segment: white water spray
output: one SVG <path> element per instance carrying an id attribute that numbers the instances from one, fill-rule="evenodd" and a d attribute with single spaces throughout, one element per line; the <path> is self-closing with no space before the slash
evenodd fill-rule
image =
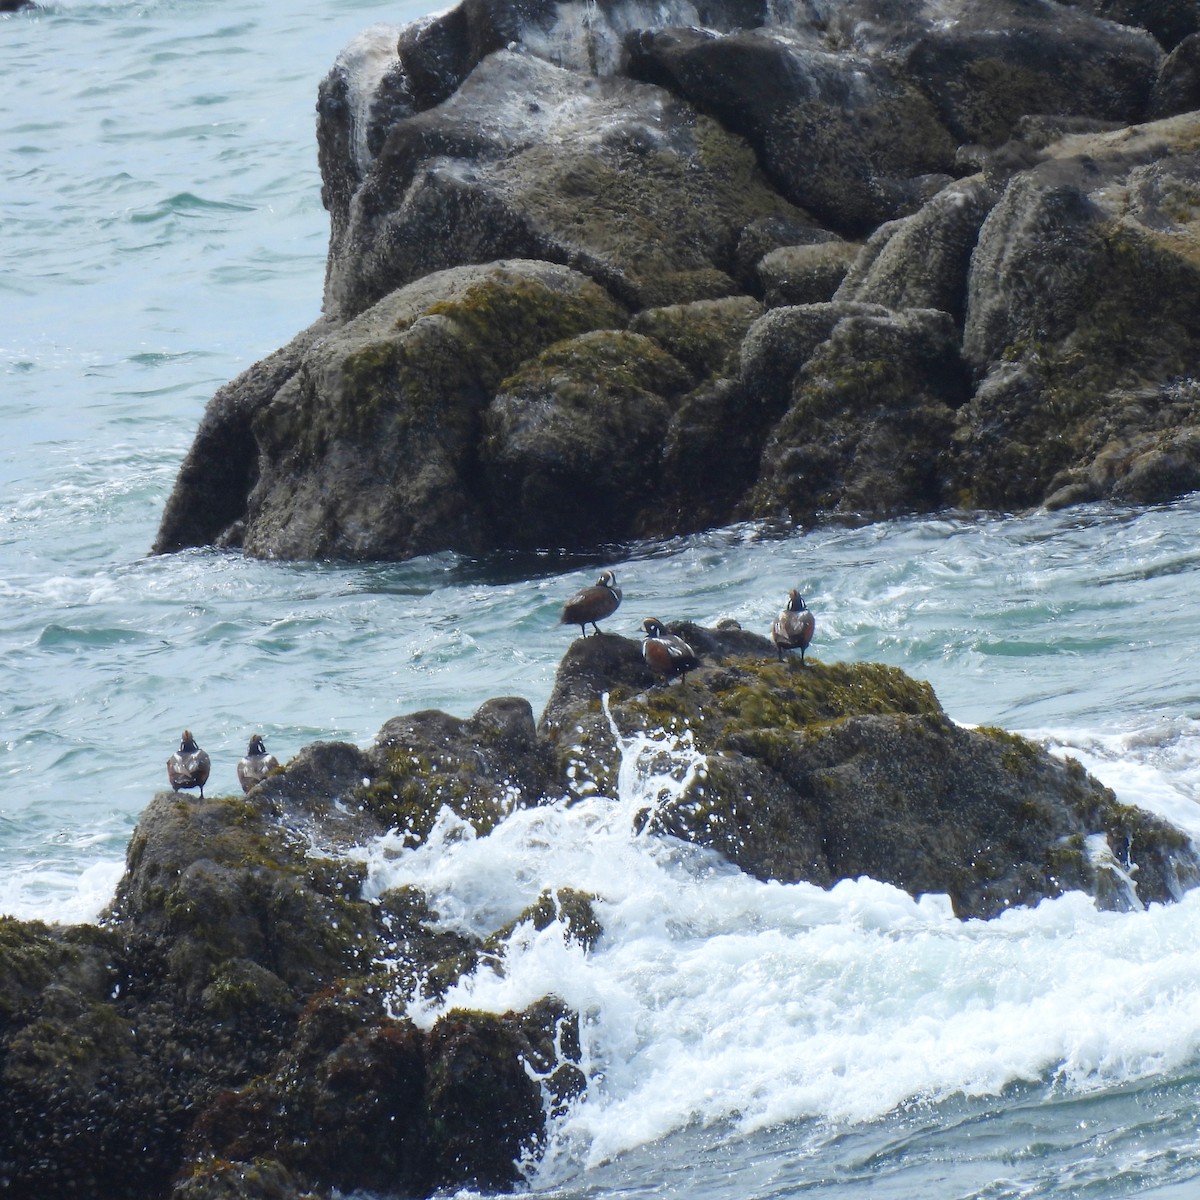
<path id="1" fill-rule="evenodd" d="M 396 1008 L 427 1029 L 451 1007 L 518 1012 L 552 994 L 579 1016 L 585 1092 L 550 1122 L 547 1146 L 531 1183 L 538 1188 L 558 1186 L 576 1173 L 688 1127 L 748 1133 L 804 1119 L 836 1124 L 874 1120 L 908 1103 L 996 1095 L 1017 1082 L 1074 1093 L 1115 1086 L 1188 1064 L 1200 1051 L 1200 895 L 1140 912 L 1099 912 L 1087 896 L 1072 894 L 986 922 L 956 920 L 945 896 L 914 897 L 870 879 L 844 880 L 831 889 L 757 881 L 705 850 L 654 832 L 654 816 L 681 797 L 705 765 L 687 730 L 676 736 L 641 733 L 621 738 L 617 795 L 517 810 L 484 838 L 446 812 L 419 848 L 385 841 L 369 853 L 369 889 L 417 886 L 446 927 L 485 937 L 515 918 L 544 892 L 567 887 L 591 894 L 603 934 L 590 950 L 567 937 L 564 924 L 516 927 L 497 962 L 461 979 L 442 999 L 396 996 Z"/>

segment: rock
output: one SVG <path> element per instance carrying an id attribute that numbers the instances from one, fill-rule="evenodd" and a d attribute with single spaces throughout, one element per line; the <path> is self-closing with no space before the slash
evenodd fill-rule
<path id="1" fill-rule="evenodd" d="M 930 309 L 907 309 L 900 313 L 844 314 L 794 377 L 791 406 L 769 435 L 763 452 L 759 481 L 748 505 L 753 515 L 772 516 L 781 510 L 794 521 L 810 522 L 819 515 L 834 513 L 868 519 L 934 509 L 947 502 L 948 454 L 958 409 L 969 396 L 967 375 L 959 355 L 957 333 L 949 314 Z"/>
<path id="2" fill-rule="evenodd" d="M 838 301 L 876 304 L 896 311 L 910 308 L 936 309 L 950 314 L 961 328 L 965 315 L 969 266 L 981 225 L 998 198 L 981 176 L 974 176 L 947 186 L 913 215 L 878 227 L 857 257 L 833 298 Z"/>
<path id="3" fill-rule="evenodd" d="M 245 538 L 246 552 L 271 557 L 405 558 L 450 546 L 470 554 L 493 544 L 493 512 L 476 473 L 484 413 L 500 381 L 557 340 L 624 320 L 622 312 L 600 289 L 575 271 L 541 262 L 513 261 L 438 273 L 395 292 L 312 347 L 297 372 L 259 413 L 253 430 L 260 446 L 259 480 L 249 500 Z"/>
<path id="4" fill-rule="evenodd" d="M 1149 116 L 1159 118 L 1193 111 L 1200 107 L 1200 32 L 1193 32 L 1181 41 L 1164 61 L 1149 104 Z"/>
<path id="5" fill-rule="evenodd" d="M 0 1177 L 14 1196 L 117 1195 L 148 1199 L 163 1193 L 178 1162 L 197 1082 L 198 1063 L 207 1053 L 202 1039 L 189 1043 L 176 1033 L 154 984 L 163 957 L 156 947 L 123 938 L 117 931 L 84 926 L 61 928 L 0 918 L 0 1124 Z"/>
<path id="6" fill-rule="evenodd" d="M 425 1195 L 439 1187 L 467 1187 L 494 1192 L 511 1190 L 520 1178 L 517 1163 L 523 1153 L 536 1153 L 544 1121 L 541 1093 L 526 1066 L 549 1071 L 555 1061 L 554 1038 L 563 1018 L 562 1010 L 546 1003 L 522 1017 L 451 1011 L 428 1032 L 380 1014 L 378 1002 L 337 990 L 317 998 L 301 1019 L 293 1045 L 274 1071 L 224 1095 L 200 1117 L 193 1135 L 193 1151 L 202 1163 L 215 1152 L 239 1162 L 274 1161 L 293 1176 L 322 1188 Z"/>
<path id="7" fill-rule="evenodd" d="M 274 1159 L 257 1159 L 252 1162 L 234 1162 L 212 1159 L 196 1164 L 190 1177 L 176 1183 L 170 1194 L 172 1200 L 316 1200 L 314 1193 L 302 1189 L 290 1172 Z"/>
<path id="8" fill-rule="evenodd" d="M 1010 139 L 1020 118 L 1033 114 L 1083 116 L 1131 124 L 1143 119 L 1162 58 L 1162 49 L 1150 34 L 1105 22 L 1046 0 L 1031 0 L 1027 3 L 993 0 L 989 3 L 962 5 L 955 19 L 933 23 L 908 49 L 903 66 L 930 98 L 942 122 L 959 142 L 975 142 L 994 147 Z"/>
<path id="9" fill-rule="evenodd" d="M 1069 3 L 1100 18 L 1147 30 L 1168 50 L 1173 50 L 1185 37 L 1200 31 L 1200 12 L 1193 0 L 1064 0 Z"/>
<path id="10" fill-rule="evenodd" d="M 1000 509 L 1168 494 L 1192 486 L 1191 410 L 1178 389 L 1193 369 L 1195 116 L 1183 114 L 1146 126 L 1131 123 L 1189 108 L 1195 73 L 1195 5 L 1127 0 L 856 0 L 782 10 L 751 0 L 566 3 L 469 0 L 403 27 L 373 26 L 342 52 L 319 92 L 318 148 L 331 230 L 323 319 L 213 397 L 162 518 L 156 552 L 212 543 L 262 557 L 400 560 L 446 550 L 475 554 L 552 546 L 586 552 L 630 538 L 672 536 L 757 515 L 867 519 L 950 506 Z M 877 310 L 872 335 L 833 334 L 849 307 Z"/>
<path id="11" fill-rule="evenodd" d="M 537 741 L 531 705 L 521 697 L 488 700 L 473 717 L 465 720 L 434 710 L 392 719 L 379 732 L 359 788 L 354 791 L 355 798 L 383 827 L 404 830 L 416 845 L 424 840 L 443 806 L 469 822 L 481 835 L 488 832 L 519 803 L 537 798 L 553 789 L 551 760 L 546 747 Z"/>
<path id="12" fill-rule="evenodd" d="M 670 418 L 694 380 L 681 364 L 642 335 L 627 331 L 599 331 L 555 344 L 511 376 L 489 406 L 484 422 L 482 466 L 493 499 L 500 543 L 524 549 L 552 546 L 578 547 L 631 538 L 647 531 L 638 520 L 646 504 L 646 484 L 655 475 Z"/>
<path id="13" fill-rule="evenodd" d="M 567 654 L 542 721 L 544 733 L 585 752 L 575 760 L 575 786 L 581 794 L 608 788 L 616 768 L 612 731 L 596 697 L 608 691 L 612 718 L 622 731 L 662 728 L 689 734 L 708 757 L 705 771 L 680 800 L 654 815 L 655 829 L 710 847 L 758 878 L 819 883 L 866 874 L 913 892 L 946 892 L 960 917 L 991 917 L 1010 907 L 1081 888 L 1113 907 L 1169 900 L 1200 880 L 1200 858 L 1184 836 L 1160 819 L 1126 806 L 1073 762 L 1058 761 L 1026 739 L 994 729 L 966 730 L 948 721 L 930 688 L 880 664 L 779 663 L 768 639 L 742 630 L 704 630 L 685 622 L 670 625 L 701 653 L 702 663 L 683 686 L 647 688 L 633 663 L 637 645 L 614 638 L 578 640 Z M 1104 840 L 1120 863 L 1137 862 L 1135 901 L 1089 851 L 1089 837 Z M 581 757 L 593 766 L 588 776 L 579 769 Z"/>
<path id="14" fill-rule="evenodd" d="M 821 345 L 827 341 L 842 320 L 854 317 L 888 318 L 890 311 L 881 305 L 863 305 L 852 302 L 832 302 L 824 304 L 798 305 L 771 310 L 751 325 L 741 347 L 739 380 L 742 390 L 756 399 L 755 409 L 749 415 L 761 423 L 760 445 L 770 427 L 787 409 L 798 373 Z"/>
<path id="15" fill-rule="evenodd" d="M 781 247 L 767 254 L 759 262 L 758 273 L 764 292 L 764 302 L 771 308 L 789 305 L 801 305 L 827 302 L 833 298 L 860 250 L 859 244 L 839 241 Z"/>
<path id="16" fill-rule="evenodd" d="M 631 41 L 629 70 L 637 77 L 667 86 L 748 140 L 764 169 L 786 197 L 837 232 L 855 238 L 885 221 L 916 209 L 929 193 L 928 177 L 951 171 L 955 146 L 924 96 L 886 62 L 832 51 L 808 38 L 774 28 L 716 36 L 694 28 L 646 31 Z"/>
<path id="17" fill-rule="evenodd" d="M 661 536 L 707 528 L 724 520 L 755 476 L 759 447 L 756 424 L 744 418 L 746 406 L 736 379 L 740 369 L 739 348 L 748 330 L 762 313 L 761 305 L 747 296 L 646 310 L 631 320 L 631 330 L 643 332 L 690 371 L 696 386 L 677 401 L 661 434 L 658 460 L 636 487 L 645 500 L 637 524 L 646 535 Z"/>
<path id="18" fill-rule="evenodd" d="M 194 441 L 182 465 L 173 490 L 167 502 L 152 552 L 165 553 L 208 544 L 240 545 L 244 537 L 248 497 L 258 479 L 260 450 L 252 430 L 257 416 L 296 373 L 306 352 L 335 326 L 324 317 L 292 340 L 289 344 L 252 367 L 218 391 L 209 402 Z"/>
<path id="19" fill-rule="evenodd" d="M 1194 390 L 1178 382 L 1190 377 L 1200 348 L 1200 330 L 1190 316 L 1200 301 L 1200 269 L 1194 251 L 1200 191 L 1200 159 L 1194 146 L 1200 115 L 1188 114 L 1126 131 L 1069 137 L 1047 150 L 1045 160 L 1014 177 L 984 223 L 972 259 L 963 347 L 981 382 L 962 410 L 956 433 L 962 504 L 987 507 L 1064 501 L 1063 488 L 1090 477 L 1093 499 L 1117 495 L 1123 473 L 1112 448 L 1188 442 L 1187 431 L 1198 424 Z M 1190 468 L 1163 470 L 1152 492 L 1164 499 L 1172 479 L 1186 487 L 1194 477 Z"/>
<path id="20" fill-rule="evenodd" d="M 792 206 L 766 185 L 749 150 L 712 120 L 661 89 L 623 78 L 586 76 L 531 57 L 500 50 L 483 60 L 444 103 L 394 125 L 367 171 L 347 211 L 344 230 L 331 247 L 325 299 L 326 311 L 352 317 L 394 289 L 439 269 L 506 258 L 535 258 L 572 265 L 599 282 L 624 304 L 641 308 L 735 293 L 732 252 L 742 230 L 755 219 L 792 213 Z"/>

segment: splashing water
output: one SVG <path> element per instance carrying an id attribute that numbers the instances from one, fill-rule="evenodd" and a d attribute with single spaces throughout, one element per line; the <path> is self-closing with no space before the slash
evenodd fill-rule
<path id="1" fill-rule="evenodd" d="M 682 1130 L 735 1131 L 739 1138 L 801 1120 L 840 1128 L 877 1120 L 910 1104 L 999 1095 L 1016 1084 L 1040 1087 L 1047 1096 L 1091 1093 L 1187 1066 L 1200 1051 L 1200 896 L 1134 913 L 1099 912 L 1087 897 L 1074 893 L 988 922 L 956 920 L 945 896 L 914 897 L 870 879 L 844 880 L 830 890 L 754 880 L 708 851 L 653 833 L 653 815 L 679 799 L 705 766 L 689 735 L 655 732 L 621 737 L 617 795 L 516 810 L 485 837 L 446 811 L 421 847 L 390 834 L 367 852 L 370 894 L 407 884 L 421 889 L 445 928 L 484 937 L 513 920 L 545 891 L 567 887 L 591 893 L 603 933 L 591 950 L 568 938 L 564 924 L 516 926 L 497 961 L 463 978 L 439 1001 L 418 994 L 395 997 L 395 1009 L 426 1029 L 451 1008 L 518 1012 L 553 994 L 579 1015 L 585 1092 L 551 1121 L 546 1149 L 531 1181 L 535 1188 L 559 1187 L 576 1174 Z"/>

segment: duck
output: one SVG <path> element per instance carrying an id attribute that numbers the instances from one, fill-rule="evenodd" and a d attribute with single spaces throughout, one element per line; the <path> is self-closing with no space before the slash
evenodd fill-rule
<path id="1" fill-rule="evenodd" d="M 801 665 L 804 665 L 805 653 L 812 639 L 815 628 L 815 616 L 806 606 L 802 594 L 796 589 L 792 589 L 785 607 L 777 615 L 772 625 L 771 636 L 777 648 L 779 661 L 783 660 L 785 651 L 799 649 L 801 653 Z"/>
<path id="2" fill-rule="evenodd" d="M 570 597 L 563 606 L 560 624 L 580 624 L 581 636 L 587 637 L 586 626 L 589 622 L 598 635 L 598 621 L 612 615 L 621 603 L 622 593 L 611 570 L 605 570 L 600 575 L 595 585 L 583 588 Z"/>
<path id="3" fill-rule="evenodd" d="M 246 755 L 237 764 L 237 776 L 244 792 L 248 792 L 256 785 L 265 779 L 271 772 L 279 767 L 279 763 L 275 756 L 266 750 L 262 733 L 256 733 L 250 738 Z"/>
<path id="4" fill-rule="evenodd" d="M 698 657 L 692 647 L 681 637 L 667 633 L 663 624 L 658 618 L 650 617 L 641 622 L 645 637 L 641 647 L 643 659 L 652 671 L 669 679 L 676 675 L 686 678 L 686 673 L 699 665 Z"/>
<path id="5" fill-rule="evenodd" d="M 201 800 L 203 797 L 203 788 L 208 779 L 211 767 L 210 758 L 207 752 L 200 748 L 190 730 L 186 729 L 182 732 L 179 750 L 169 757 L 166 764 L 168 779 L 175 793 L 182 789 L 199 788 Z"/>

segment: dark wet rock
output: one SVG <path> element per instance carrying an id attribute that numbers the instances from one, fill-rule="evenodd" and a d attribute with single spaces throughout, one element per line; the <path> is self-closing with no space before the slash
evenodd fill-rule
<path id="1" fill-rule="evenodd" d="M 495 504 L 500 543 L 526 549 L 563 544 L 565 531 L 571 531 L 573 544 L 587 545 L 630 538 L 644 532 L 637 520 L 645 506 L 644 483 L 657 469 L 666 428 L 680 401 L 695 381 L 682 365 L 645 336 L 629 331 L 599 331 L 555 344 L 511 376 L 489 406 L 484 425 L 482 468 Z"/>
<path id="2" fill-rule="evenodd" d="M 1149 106 L 1151 116 L 1157 118 L 1170 116 L 1193 111 L 1200 107 L 1200 33 L 1191 33 L 1178 44 L 1163 63 Z"/>
<path id="3" fill-rule="evenodd" d="M 880 664 L 779 663 L 768 639 L 743 630 L 707 630 L 683 621 L 669 626 L 697 649 L 703 662 L 684 684 L 647 687 L 635 664 L 636 644 L 617 638 L 577 640 L 564 660 L 542 723 L 544 731 L 575 752 L 573 783 L 580 795 L 608 789 L 615 766 L 613 726 L 622 731 L 666 729 L 690 735 L 707 757 L 705 771 L 680 800 L 649 815 L 655 829 L 708 846 L 758 878 L 828 884 L 867 874 L 910 891 L 947 893 L 960 917 L 991 917 L 1008 908 L 1080 888 L 1110 907 L 1172 900 L 1200 880 L 1200 859 L 1185 837 L 1165 821 L 1124 804 L 1073 761 L 1060 761 L 1024 738 L 995 729 L 965 729 L 948 720 L 930 687 Z M 1094 848 L 1102 842 L 1117 864 L 1135 864 L 1136 901 Z M 607 713 L 597 700 L 607 693 Z"/>
<path id="4" fill-rule="evenodd" d="M 524 798 L 541 796 L 552 787 L 552 764 L 546 749 L 537 739 L 531 706 L 521 697 L 490 699 L 469 719 L 461 719 L 434 709 L 391 720 L 380 730 L 355 797 L 382 827 L 403 830 L 416 844 L 424 840 L 440 809 L 445 806 L 482 833 L 488 832 Z"/>
<path id="5" fill-rule="evenodd" d="M 320 1187 L 424 1195 L 439 1186 L 495 1191 L 511 1189 L 520 1179 L 518 1163 L 523 1154 L 536 1152 L 544 1120 L 541 1091 L 527 1067 L 550 1073 L 556 1064 L 555 1039 L 569 1015 L 547 1002 L 518 1017 L 451 1010 L 426 1033 L 380 1012 L 378 1002 L 336 988 L 314 998 L 299 1021 L 295 1040 L 274 1071 L 222 1096 L 196 1122 L 191 1149 L 201 1164 L 216 1152 L 240 1162 L 274 1160 L 299 1179 Z M 575 1080 L 560 1068 L 563 1096 Z"/>
<path id="6" fill-rule="evenodd" d="M 1147 30 L 1168 50 L 1173 50 L 1185 37 L 1200 31 L 1200 9 L 1193 0 L 1063 0 L 1067 3 L 1102 19 Z"/>
<path id="7" fill-rule="evenodd" d="M 294 338 L 289 344 L 253 366 L 218 391 L 209 402 L 194 441 L 182 465 L 173 490 L 164 509 L 153 548 L 155 554 L 211 544 L 240 547 L 244 538 L 248 496 L 258 481 L 260 449 L 252 430 L 259 413 L 297 372 L 304 354 L 335 326 L 323 318 Z"/>
<path id="8" fill-rule="evenodd" d="M 1162 58 L 1162 49 L 1149 33 L 1104 22 L 1051 2 L 1000 2 L 964 5 L 957 20 L 932 24 L 915 42 L 905 57 L 905 68 L 927 93 L 943 123 L 959 142 L 998 146 L 1012 136 L 1019 120 L 1029 114 L 1082 116 L 1131 124 L 1143 119 Z"/>
<path id="9" fill-rule="evenodd" d="M 309 1189 L 301 1188 L 292 1174 L 277 1161 L 269 1158 L 236 1162 L 212 1158 L 195 1164 L 189 1176 L 176 1184 L 170 1193 L 172 1200 L 316 1200 L 316 1194 Z"/>
<path id="10" fill-rule="evenodd" d="M 521 260 L 435 274 L 396 292 L 312 347 L 293 377 L 257 415 L 254 433 L 260 447 L 259 479 L 249 499 L 245 540 L 247 551 L 269 557 L 405 558 L 450 546 L 466 552 L 481 552 L 494 542 L 492 506 L 482 491 L 478 468 L 484 413 L 500 382 L 555 341 L 623 320 L 622 311 L 594 284 L 571 269 Z"/>
<path id="11" fill-rule="evenodd" d="M 425 1031 L 387 1014 L 384 999 L 404 980 L 448 986 L 467 970 L 502 959 L 505 928 L 481 940 L 450 936 L 420 896 L 365 899 L 363 867 L 343 852 L 395 827 L 423 839 L 444 805 L 486 829 L 529 788 L 536 799 L 546 788 L 552 755 L 538 742 L 528 701 L 502 698 L 485 703 L 471 719 L 424 712 L 391 721 L 368 752 L 340 743 L 314 743 L 249 796 L 188 799 L 162 792 L 147 808 L 130 843 L 127 869 L 103 928 L 62 929 L 0 920 L 0 1169 L 14 1195 L 166 1195 L 174 1178 L 178 1196 L 296 1196 L 346 1187 L 425 1195 L 441 1188 L 509 1189 L 518 1180 L 517 1157 L 536 1150 L 545 1119 L 542 1088 L 529 1076 L 528 1063 L 547 1075 L 547 1094 L 561 1104 L 580 1087 L 579 1071 L 553 1049 L 575 1046 L 572 1014 L 547 1002 L 519 1015 L 450 1014 Z M 589 897 L 564 889 L 541 898 L 517 919 L 541 928 L 560 921 L 566 936 L 588 945 L 599 933 Z"/>

